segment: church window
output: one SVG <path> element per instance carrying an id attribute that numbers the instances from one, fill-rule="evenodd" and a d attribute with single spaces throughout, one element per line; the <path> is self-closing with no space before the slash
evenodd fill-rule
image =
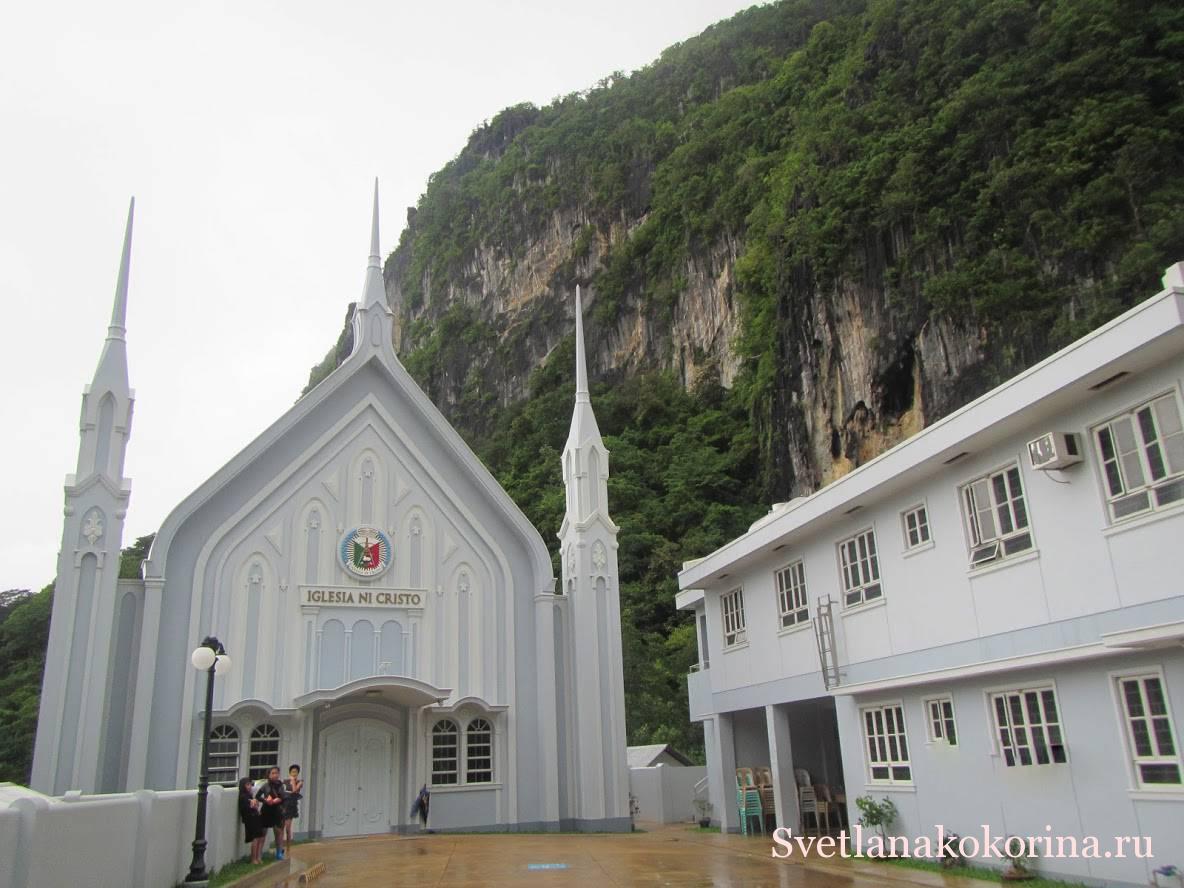
<path id="1" fill-rule="evenodd" d="M 238 730 L 232 725 L 223 724 L 214 727 L 210 734 L 209 743 L 209 783 L 231 786 L 237 783 L 240 751 L 240 738 Z"/>
<path id="2" fill-rule="evenodd" d="M 588 468 L 589 512 L 595 512 L 599 510 L 599 498 L 600 464 L 598 450 L 592 449 L 589 455 Z"/>
<path id="3" fill-rule="evenodd" d="M 466 783 L 487 783 L 492 781 L 492 743 L 493 733 L 491 724 L 483 718 L 476 718 L 469 722 L 466 731 Z"/>
<path id="4" fill-rule="evenodd" d="M 272 724 L 263 724 L 256 727 L 251 733 L 249 747 L 249 771 L 248 776 L 253 780 L 265 779 L 270 768 L 279 766 L 280 731 Z"/>
<path id="5" fill-rule="evenodd" d="M 433 786 L 454 785 L 459 782 L 458 747 L 459 732 L 456 723 L 448 718 L 435 723 L 432 732 L 432 782 Z"/>

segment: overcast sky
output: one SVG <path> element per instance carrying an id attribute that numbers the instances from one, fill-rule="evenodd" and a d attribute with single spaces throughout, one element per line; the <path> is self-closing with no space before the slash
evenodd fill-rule
<path id="1" fill-rule="evenodd" d="M 429 175 L 458 153 L 472 129 L 507 106 L 528 100 L 538 104 L 593 84 L 614 70 L 630 71 L 651 62 L 662 49 L 751 4 L 734 0 L 487 0 L 483 2 L 239 2 L 27 3 L 9 8 L 0 35 L 0 464 L 0 588 L 43 586 L 54 574 L 61 533 L 64 476 L 75 468 L 81 390 L 93 374 L 109 317 L 128 197 L 136 196 L 128 317 L 129 366 L 136 404 L 126 471 L 133 481 L 124 544 L 156 529 L 172 507 L 289 407 L 339 332 L 347 306 L 360 292 L 368 247 L 372 178 L 381 179 L 382 252 L 390 252 Z"/>

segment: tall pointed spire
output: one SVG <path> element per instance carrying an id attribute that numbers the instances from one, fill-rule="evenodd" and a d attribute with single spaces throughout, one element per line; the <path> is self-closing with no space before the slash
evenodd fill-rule
<path id="1" fill-rule="evenodd" d="M 603 447 L 597 423 L 590 401 L 582 316 L 582 293 L 577 284 L 575 305 L 576 319 L 576 389 L 575 404 L 567 446 L 577 448 L 586 443 L 592 441 Z"/>
<path id="2" fill-rule="evenodd" d="M 361 308 L 369 308 L 375 306 L 386 309 L 386 297 L 383 279 L 381 256 L 379 242 L 379 206 L 378 183 L 377 177 L 375 180 L 370 251 L 365 280 L 363 296 Z"/>
<path id="3" fill-rule="evenodd" d="M 134 207 L 134 196 L 130 202 L 112 312 L 107 334 L 92 383 L 92 389 L 99 390 L 105 388 L 113 392 L 125 393 L 129 392 L 126 350 L 126 317 Z"/>
<path id="4" fill-rule="evenodd" d="M 580 287 L 577 283 L 575 302 L 576 324 L 576 401 L 590 401 L 588 386 L 582 314 L 582 300 Z"/>
<path id="5" fill-rule="evenodd" d="M 130 200 L 126 224 L 124 241 L 110 325 L 108 334 L 108 338 L 124 339 L 126 332 L 126 315 L 130 256 L 135 200 L 134 195 Z"/>
<path id="6" fill-rule="evenodd" d="M 374 186 L 374 193 L 372 217 L 372 222 L 371 245 L 369 259 L 369 267 L 381 268 L 381 260 L 379 242 L 379 206 L 378 179 L 376 176 Z"/>

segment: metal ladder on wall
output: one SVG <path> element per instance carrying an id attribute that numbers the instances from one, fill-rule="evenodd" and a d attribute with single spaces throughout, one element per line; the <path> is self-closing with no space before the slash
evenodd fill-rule
<path id="1" fill-rule="evenodd" d="M 841 684 L 841 679 L 835 646 L 835 637 L 832 608 L 833 602 L 829 595 L 825 597 L 817 599 L 814 626 L 822 676 L 825 688 L 828 690 Z"/>

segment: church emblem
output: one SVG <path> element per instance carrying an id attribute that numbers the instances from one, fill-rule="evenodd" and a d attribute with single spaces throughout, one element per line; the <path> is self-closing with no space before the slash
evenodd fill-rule
<path id="1" fill-rule="evenodd" d="M 340 562 L 348 572 L 362 579 L 371 579 L 383 573 L 390 566 L 392 550 L 390 539 L 383 531 L 371 526 L 360 526 L 347 532 L 342 539 L 339 549 Z"/>

